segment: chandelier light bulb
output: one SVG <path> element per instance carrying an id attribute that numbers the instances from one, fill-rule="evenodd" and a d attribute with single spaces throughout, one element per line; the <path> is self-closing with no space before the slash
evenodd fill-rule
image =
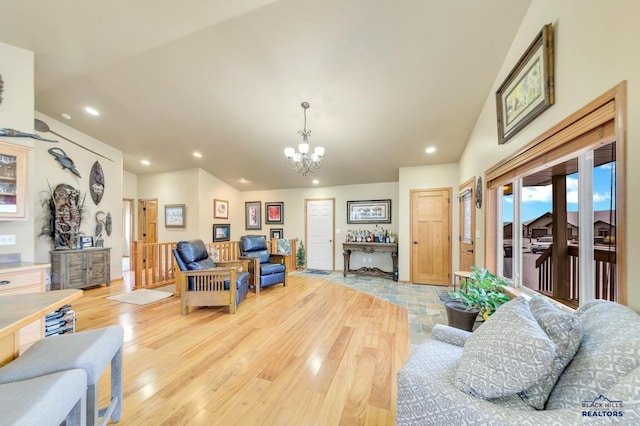
<path id="1" fill-rule="evenodd" d="M 291 147 L 288 147 L 284 149 L 284 153 L 287 158 L 290 158 L 294 156 L 295 150 L 295 149 Z"/>

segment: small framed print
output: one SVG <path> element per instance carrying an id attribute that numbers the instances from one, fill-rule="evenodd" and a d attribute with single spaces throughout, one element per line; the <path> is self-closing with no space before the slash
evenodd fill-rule
<path id="1" fill-rule="evenodd" d="M 224 200 L 214 199 L 214 203 L 213 207 L 214 211 L 214 218 L 217 219 L 228 219 L 229 215 L 228 210 L 228 201 Z"/>
<path id="2" fill-rule="evenodd" d="M 270 238 L 273 239 L 282 239 L 283 237 L 283 229 L 281 228 L 271 228 L 270 231 Z"/>
<path id="3" fill-rule="evenodd" d="M 245 230 L 261 230 L 261 201 L 253 201 L 251 202 L 245 202 Z"/>
<path id="4" fill-rule="evenodd" d="M 185 219 L 185 204 L 174 204 L 172 205 L 165 205 L 165 228 L 186 228 Z"/>
<path id="5" fill-rule="evenodd" d="M 230 224 L 213 224 L 213 242 L 217 242 L 230 241 Z"/>
<path id="6" fill-rule="evenodd" d="M 284 224 L 284 202 L 268 202 L 270 203 L 265 202 L 265 224 Z"/>
<path id="7" fill-rule="evenodd" d="M 93 237 L 91 236 L 80 236 L 79 239 L 79 244 L 81 249 L 93 247 L 94 246 L 93 241 Z"/>

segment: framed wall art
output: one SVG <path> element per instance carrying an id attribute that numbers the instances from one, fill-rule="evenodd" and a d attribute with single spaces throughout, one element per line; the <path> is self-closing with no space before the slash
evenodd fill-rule
<path id="1" fill-rule="evenodd" d="M 271 202 L 269 203 L 265 202 L 265 224 L 284 224 L 284 202 Z"/>
<path id="2" fill-rule="evenodd" d="M 214 199 L 214 203 L 213 207 L 214 211 L 214 218 L 219 219 L 227 219 L 229 218 L 228 207 L 229 209 L 228 202 L 229 201 L 224 200 Z"/>
<path id="3" fill-rule="evenodd" d="M 553 28 L 552 24 L 547 24 L 542 29 L 516 64 L 496 93 L 497 120 L 499 144 L 503 144 L 532 121 L 555 102 L 554 93 L 554 67 Z"/>
<path id="4" fill-rule="evenodd" d="M 245 230 L 261 230 L 261 201 L 252 201 L 250 202 L 245 202 Z"/>
<path id="5" fill-rule="evenodd" d="M 165 228 L 186 228 L 185 208 L 185 204 L 173 204 L 171 205 L 165 205 Z"/>
<path id="6" fill-rule="evenodd" d="M 366 224 L 391 223 L 391 199 L 385 199 L 383 200 L 349 201 L 347 201 L 347 223 L 352 224 Z"/>
<path id="7" fill-rule="evenodd" d="M 93 240 L 93 236 L 80 236 L 79 239 L 79 245 L 81 249 L 89 248 L 94 246 Z"/>
<path id="8" fill-rule="evenodd" d="M 230 241 L 230 224 L 213 224 L 213 242 L 217 242 Z"/>
<path id="9" fill-rule="evenodd" d="M 270 231 L 270 238 L 273 239 L 282 239 L 283 237 L 283 229 L 281 228 L 271 228 Z"/>

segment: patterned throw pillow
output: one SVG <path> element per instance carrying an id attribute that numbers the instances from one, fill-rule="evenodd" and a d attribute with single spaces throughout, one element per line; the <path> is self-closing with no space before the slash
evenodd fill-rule
<path id="1" fill-rule="evenodd" d="M 582 326 L 580 320 L 575 316 L 557 308 L 543 296 L 536 296 L 530 300 L 529 304 L 531 312 L 539 324 L 556 346 L 556 352 L 551 371 L 549 375 L 544 377 L 530 388 L 524 391 L 520 395 L 525 402 L 537 409 L 542 410 L 558 379 L 577 351 L 582 340 Z"/>
<path id="2" fill-rule="evenodd" d="M 467 339 L 462 356 L 455 371 L 454 385 L 460 390 L 471 395 L 483 398 L 496 398 L 510 395 L 524 391 L 551 373 L 556 347 L 530 312 L 528 301 L 521 296 L 504 304 L 480 327 Z"/>

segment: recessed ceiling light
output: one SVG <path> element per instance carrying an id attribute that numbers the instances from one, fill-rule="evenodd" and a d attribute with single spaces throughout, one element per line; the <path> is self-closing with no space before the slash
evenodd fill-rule
<path id="1" fill-rule="evenodd" d="M 97 110 L 91 107 L 87 106 L 86 108 L 85 106 L 85 111 L 90 114 L 95 116 L 99 116 L 101 114 Z"/>
<path id="2" fill-rule="evenodd" d="M 151 164 L 150 161 L 146 160 L 141 160 L 141 164 L 148 166 Z"/>
<path id="3" fill-rule="evenodd" d="M 193 152 L 193 156 L 197 158 L 202 158 L 202 154 L 198 152 Z"/>
<path id="4" fill-rule="evenodd" d="M 69 114 L 65 113 L 61 113 L 60 116 L 65 119 L 70 121 L 71 117 Z"/>
<path id="5" fill-rule="evenodd" d="M 239 182 L 245 184 L 243 183 L 247 183 L 250 182 L 246 179 L 242 177 L 240 179 L 239 177 Z"/>
<path id="6" fill-rule="evenodd" d="M 319 184 L 319 180 L 317 179 L 313 179 L 312 183 L 315 185 Z"/>
<path id="7" fill-rule="evenodd" d="M 436 150 L 436 148 L 432 146 L 433 147 L 430 147 L 426 148 L 425 152 L 429 154 L 431 154 L 435 152 Z"/>

